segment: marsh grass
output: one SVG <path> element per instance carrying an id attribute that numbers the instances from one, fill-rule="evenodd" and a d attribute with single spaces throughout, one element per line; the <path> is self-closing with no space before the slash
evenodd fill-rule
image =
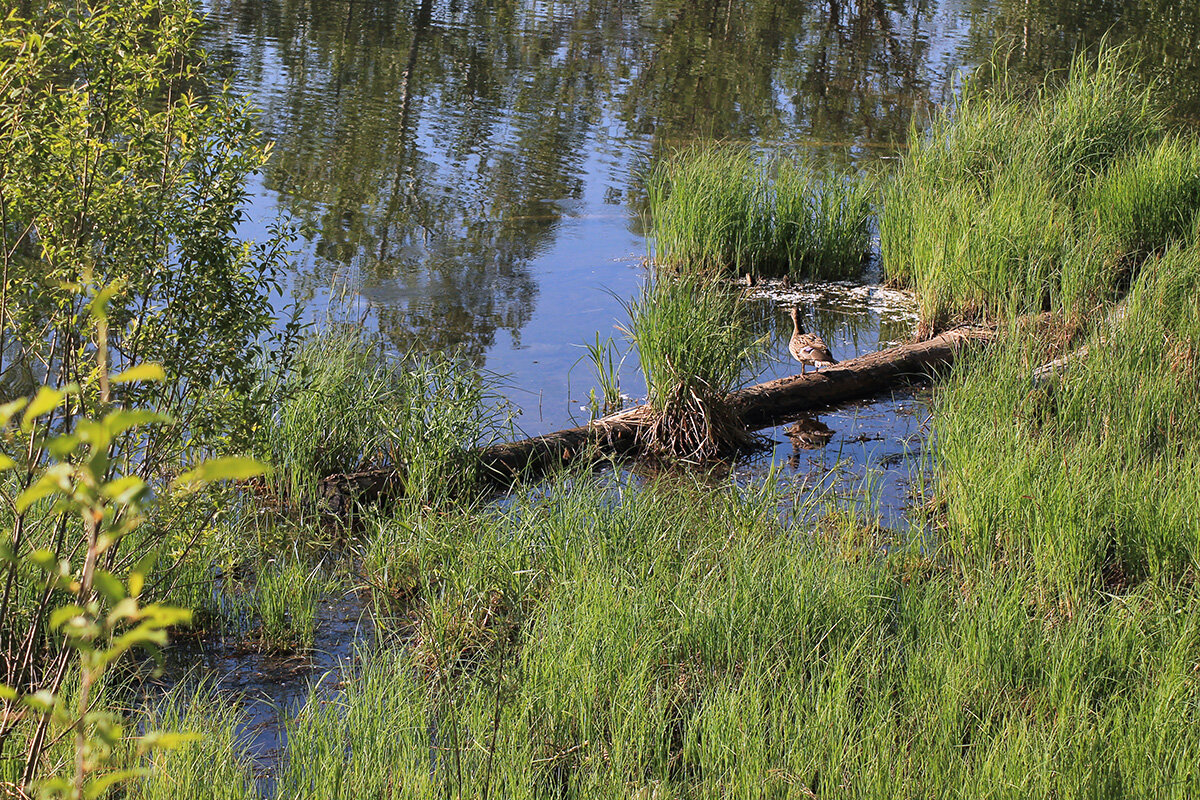
<path id="1" fill-rule="evenodd" d="M 1200 731 L 1194 666 L 1200 639 L 1200 598 L 1193 587 L 1149 582 L 1105 596 L 1091 595 L 1065 613 L 1033 576 L 992 563 L 954 565 L 896 535 L 883 550 L 870 520 L 856 519 L 851 506 L 834 507 L 819 535 L 779 524 L 778 488 L 685 487 L 680 480 L 624 491 L 577 475 L 562 483 L 519 495 L 506 509 L 445 514 L 410 506 L 378 520 L 368 535 L 410 568 L 407 599 L 414 647 L 363 652 L 345 670 L 341 689 L 319 685 L 286 726 L 287 756 L 277 775 L 276 796 L 302 798 L 411 797 L 933 797 L 1190 796 L 1200 787 Z"/>
<path id="2" fill-rule="evenodd" d="M 1042 96 L 1043 149 L 1028 156 L 1047 170 L 1008 171 L 1027 133 L 1026 110 L 1015 96 L 968 94 L 962 123 L 945 121 L 945 146 L 919 142 L 909 189 L 937 214 L 896 219 L 912 247 L 909 278 L 931 292 L 931 312 L 1003 316 L 1049 306 L 1064 320 L 1082 305 L 1112 323 L 1079 328 L 1088 348 L 1051 380 L 1030 377 L 1066 340 L 1014 328 L 987 352 L 960 361 L 935 402 L 937 496 L 929 532 L 884 530 L 872 500 L 800 493 L 788 518 L 781 511 L 784 489 L 773 483 L 715 486 L 677 473 L 635 486 L 574 472 L 485 506 L 445 490 L 465 471 L 464 444 L 492 429 L 479 379 L 447 361 L 392 360 L 359 334 L 316 342 L 269 435 L 272 451 L 301 495 L 322 472 L 375 463 L 403 464 L 410 496 L 366 518 L 355 544 L 365 585 L 379 598 L 380 643 L 316 682 L 304 704 L 281 715 L 286 748 L 270 792 L 254 786 L 235 702 L 209 691 L 178 688 L 170 700 L 130 719 L 133 725 L 197 731 L 204 737 L 171 752 L 123 756 L 149 772 L 122 790 L 132 798 L 592 797 L 944 797 L 1192 797 L 1200 793 L 1200 521 L 1200 223 L 1193 212 L 1195 147 L 1184 139 L 1156 138 L 1141 95 L 1106 100 L 1080 83 L 1064 101 Z M 697 278 L 652 280 L 629 306 L 630 326 L 666 440 L 690 457 L 739 438 L 720 403 L 761 358 L 763 343 L 751 307 Z M 261 537 L 247 548 L 260 564 L 240 611 L 273 647 L 309 647 L 320 585 L 296 553 L 273 553 L 265 531 L 220 525 L 205 558 L 227 558 L 240 533 Z M 53 759 L 66 764 L 68 727 L 58 728 Z M 1129 290 L 1119 314 L 1109 304 L 1118 282 Z M 324 431 L 330 408 L 351 431 Z M 1119 86 L 1120 71 L 1092 77 L 1102 86 Z M 205 587 L 203 567 L 179 574 Z"/>
<path id="3" fill-rule="evenodd" d="M 620 372 L 628 353 L 619 354 L 613 339 L 609 337 L 602 341 L 597 331 L 594 343 L 585 343 L 586 354 L 579 360 L 587 360 L 600 387 L 600 396 L 596 394 L 595 389 L 591 390 L 589 408 L 593 419 L 619 411 L 623 404 L 620 386 Z"/>
<path id="4" fill-rule="evenodd" d="M 655 261 L 689 273 L 786 274 L 796 278 L 825 279 L 852 277 L 860 272 L 869 248 L 868 228 L 873 190 L 869 180 L 828 170 L 822 171 L 791 158 L 758 156 L 744 146 L 714 145 L 685 150 L 663 160 L 651 173 L 647 182 L 654 237 Z"/>
<path id="5" fill-rule="evenodd" d="M 151 751 L 140 765 L 147 772 L 142 778 L 127 785 L 123 795 L 133 800 L 246 800 L 259 797 L 251 772 L 251 762 L 246 749 L 246 740 L 238 733 L 246 727 L 245 715 L 209 682 L 185 679 L 142 713 L 141 724 L 148 730 L 178 731 L 190 739 L 174 749 Z"/>
<path id="6" fill-rule="evenodd" d="M 294 559 L 279 558 L 265 565 L 259 570 L 253 592 L 254 606 L 258 616 L 258 628 L 255 638 L 260 648 L 282 650 L 304 650 L 312 647 L 315 638 L 317 603 L 325 593 L 326 583 L 319 568 L 308 568 Z"/>
<path id="7" fill-rule="evenodd" d="M 476 462 L 473 449 L 508 431 L 507 419 L 494 388 L 494 380 L 448 355 L 398 356 L 386 353 L 380 341 L 356 328 L 333 328 L 307 339 L 298 350 L 293 370 L 284 380 L 276 413 L 263 428 L 260 447 L 270 455 L 282 478 L 278 488 L 294 507 L 313 497 L 319 479 L 332 474 L 352 472 L 369 467 L 395 466 L 405 495 L 437 502 L 467 491 L 474 485 Z"/>
<path id="8" fill-rule="evenodd" d="M 1003 563 L 1030 575 L 1044 590 L 1073 605 L 1097 591 L 1114 591 L 1149 580 L 1165 585 L 1194 580 L 1200 561 L 1200 528 L 1194 510 L 1200 502 L 1200 369 L 1200 313 L 1194 300 L 1200 289 L 1200 247 L 1194 241 L 1145 260 L 1116 323 L 1091 335 L 1086 353 L 1072 360 L 1056 380 L 1031 382 L 1032 369 L 1056 355 L 1039 340 L 1012 335 L 1012 341 L 961 367 L 955 380 L 939 393 L 935 413 L 939 444 L 938 490 L 947 504 L 957 557 L 974 564 Z"/>
<path id="9" fill-rule="evenodd" d="M 624 332 L 637 349 L 639 361 L 647 385 L 653 418 L 644 430 L 644 441 L 651 449 L 690 461 L 701 461 L 749 446 L 754 440 L 726 401 L 728 394 L 759 369 L 767 351 L 767 338 L 747 301 L 739 293 L 696 276 L 673 279 L 659 275 L 648 280 L 638 296 L 625 305 L 630 322 Z"/>
<path id="10" fill-rule="evenodd" d="M 996 63 L 982 68 L 992 81 L 969 80 L 957 105 L 934 118 L 927 131 L 914 130 L 898 171 L 885 188 L 880 216 L 881 249 L 885 272 L 891 280 L 916 288 L 926 325 L 936 328 L 960 317 L 1008 318 L 1017 314 L 1052 310 L 1078 316 L 1124 290 L 1143 258 L 1161 251 L 1188 229 L 1199 205 L 1196 142 L 1167 135 L 1152 86 L 1137 84 L 1124 49 L 1108 47 L 1095 56 L 1078 56 L 1065 76 L 1052 76 L 1032 97 L 1015 87 Z"/>

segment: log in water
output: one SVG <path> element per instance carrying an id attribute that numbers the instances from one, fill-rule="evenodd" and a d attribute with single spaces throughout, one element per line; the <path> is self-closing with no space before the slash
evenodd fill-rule
<path id="1" fill-rule="evenodd" d="M 905 344 L 857 357 L 820 370 L 782 378 L 730 393 L 731 406 L 749 430 L 758 430 L 802 413 L 869 396 L 912 381 L 926 379 L 953 362 L 958 353 L 971 342 L 986 342 L 995 336 L 994 329 L 964 325 L 924 341 Z M 652 420 L 647 406 L 641 406 L 614 414 L 585 425 L 517 441 L 491 445 L 479 451 L 482 475 L 501 485 L 522 479 L 535 478 L 582 457 L 607 457 L 629 455 L 639 450 L 639 430 Z M 370 503 L 396 496 L 402 483 L 393 469 L 375 469 L 352 474 L 331 475 L 322 481 L 321 494 L 323 504 L 330 513 L 341 514 L 350 509 L 352 501 Z"/>

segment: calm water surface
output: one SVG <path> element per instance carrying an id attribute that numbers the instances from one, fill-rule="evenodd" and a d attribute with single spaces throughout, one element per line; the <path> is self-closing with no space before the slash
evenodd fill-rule
<path id="1" fill-rule="evenodd" d="M 282 214 L 302 224 L 308 233 L 290 285 L 312 318 L 350 317 L 381 331 L 399 351 L 457 349 L 474 363 L 503 376 L 524 432 L 537 435 L 579 420 L 594 379 L 580 359 L 583 342 L 609 336 L 645 272 L 640 175 L 657 155 L 696 140 L 717 138 L 806 151 L 813 157 L 873 169 L 902 150 L 909 126 L 951 96 L 963 70 L 1008 45 L 1017 72 L 1037 76 L 1066 65 L 1075 49 L 1094 45 L 1106 31 L 1141 48 L 1148 73 L 1158 71 L 1179 118 L 1200 118 L 1200 4 L 1163 0 L 888 0 L 801 2 L 580 0 L 569 2 L 209 0 L 206 46 L 263 113 L 261 123 L 277 146 L 253 194 L 251 232 Z M 843 306 L 834 314 L 819 296 L 809 306 L 839 359 L 877 348 L 876 317 Z M 633 397 L 644 391 L 630 358 L 621 386 Z M 762 378 L 792 370 L 781 358 Z"/>

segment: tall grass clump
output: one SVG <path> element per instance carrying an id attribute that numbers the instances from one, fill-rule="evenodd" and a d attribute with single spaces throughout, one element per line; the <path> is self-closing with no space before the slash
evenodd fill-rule
<path id="1" fill-rule="evenodd" d="M 278 407 L 261 432 L 260 446 L 280 471 L 279 489 L 297 503 L 313 496 L 319 479 L 332 474 L 352 472 L 372 467 L 395 467 L 405 495 L 430 499 L 448 497 L 467 489 L 475 479 L 474 448 L 498 434 L 503 425 L 488 378 L 449 355 L 398 356 L 387 353 L 381 341 L 356 329 L 333 329 L 308 338 L 299 348 L 290 372 L 280 382 Z"/>
<path id="2" fill-rule="evenodd" d="M 1124 49 L 1105 47 L 1096 56 L 1077 56 L 1065 78 L 1053 77 L 1030 95 L 1012 84 L 999 64 L 987 64 L 964 88 L 958 103 L 933 119 L 927 131 L 912 130 L 910 147 L 884 192 L 880 221 L 882 261 L 889 280 L 916 288 L 927 326 L 938 327 L 958 317 L 1001 319 L 1034 311 L 1053 310 L 1077 316 L 1121 292 L 1142 259 L 1163 249 L 1189 227 L 1200 202 L 1195 141 L 1167 135 L 1163 112 L 1154 101 L 1154 86 L 1138 85 Z"/>
<path id="3" fill-rule="evenodd" d="M 938 396 L 935 413 L 939 445 L 939 491 L 945 501 L 956 554 L 969 563 L 984 565 L 995 562 L 1028 572 L 1045 590 L 1074 604 L 1096 591 L 1116 591 L 1149 580 L 1164 586 L 1193 580 L 1200 562 L 1200 522 L 1194 513 L 1200 498 L 1200 313 L 1194 298 L 1200 290 L 1200 249 L 1195 232 L 1191 241 L 1145 261 L 1121 312 L 1110 325 L 1095 332 L 1057 378 L 1031 382 L 1031 371 L 1053 355 L 1039 340 L 1016 336 L 958 370 L 956 378 Z"/>
<path id="4" fill-rule="evenodd" d="M 869 247 L 868 226 L 872 188 L 868 182 L 829 170 L 822 171 L 787 157 L 758 157 L 744 146 L 709 146 L 682 151 L 660 162 L 647 179 L 657 262 L 689 272 L 781 275 L 819 279 L 843 278 L 860 272 Z"/>
<path id="5" fill-rule="evenodd" d="M 749 445 L 753 439 L 726 401 L 728 394 L 750 376 L 765 356 L 766 338 L 754 320 L 751 307 L 740 294 L 692 275 L 676 280 L 659 276 L 649 279 L 638 296 L 625 306 L 630 320 L 625 332 L 637 349 L 639 362 L 647 384 L 653 419 L 644 430 L 645 443 L 661 452 L 689 460 L 701 460 Z"/>
<path id="6" fill-rule="evenodd" d="M 1120 160 L 1086 187 L 1086 206 L 1093 210 L 1100 238 L 1115 248 L 1118 256 L 1126 260 L 1143 258 L 1190 233 L 1196 209 L 1200 207 L 1200 141 L 1170 135 L 1153 147 L 1143 148 Z"/>
<path id="7" fill-rule="evenodd" d="M 316 570 L 306 568 L 295 561 L 279 559 L 262 567 L 258 572 L 254 595 L 259 617 L 258 642 L 260 646 L 278 649 L 307 649 L 313 645 L 316 628 L 316 606 L 324 591 L 324 584 Z"/>
<path id="8" fill-rule="evenodd" d="M 164 697 L 142 712 L 136 721 L 149 729 L 179 731 L 186 741 L 172 750 L 153 751 L 142 759 L 143 776 L 125 786 L 123 796 L 133 800 L 252 800 L 259 797 L 251 772 L 251 762 L 244 739 L 238 733 L 248 723 L 243 713 L 205 681 L 185 679 L 170 690 Z"/>

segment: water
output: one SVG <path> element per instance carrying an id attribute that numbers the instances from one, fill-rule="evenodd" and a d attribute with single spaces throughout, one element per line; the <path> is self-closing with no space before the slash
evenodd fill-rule
<path id="1" fill-rule="evenodd" d="M 1146 56 L 1146 72 L 1159 70 L 1176 119 L 1200 124 L 1200 4 L 1160 0 L 884 0 L 801 2 L 794 0 L 571 0 L 567 2 L 208 0 L 204 44 L 237 87 L 262 109 L 261 124 L 275 144 L 274 156 L 254 184 L 245 233 L 258 236 L 279 215 L 300 223 L 307 232 L 288 283 L 292 298 L 306 303 L 307 319 L 352 318 L 383 334 L 399 352 L 458 350 L 479 367 L 506 377 L 504 393 L 522 412 L 516 424 L 530 436 L 582 423 L 594 379 L 581 357 L 597 333 L 621 343 L 622 301 L 634 295 L 645 274 L 642 175 L 656 156 L 697 140 L 721 139 L 804 153 L 816 160 L 874 170 L 903 151 L 907 130 L 953 96 L 963 71 L 1009 45 L 1015 74 L 1038 80 L 1108 33 L 1113 41 L 1129 41 Z M 830 409 L 790 437 L 784 425 L 764 432 L 774 446 L 733 468 L 738 479 L 752 480 L 774 466 L 796 487 L 821 487 L 874 510 L 886 526 L 899 527 L 927 440 L 928 394 L 901 389 L 891 396 Z M 846 286 L 824 286 L 762 297 L 778 346 L 760 381 L 795 372 L 783 344 L 791 328 L 782 306 L 797 302 L 840 360 L 871 351 L 908 336 L 914 319 L 904 299 Z M 265 693 L 273 699 L 254 713 L 259 751 L 268 764 L 276 747 L 272 711 L 300 698 L 309 681 L 349 654 L 357 616 L 340 603 L 321 618 L 317 656 L 281 664 L 256 654 L 209 649 L 200 660 L 250 697 Z M 645 388 L 630 357 L 621 373 L 621 390 L 638 398 Z"/>
<path id="2" fill-rule="evenodd" d="M 580 0 L 570 2 L 306 2 L 209 0 L 205 47 L 263 111 L 261 124 L 276 143 L 274 156 L 254 189 L 249 234 L 284 214 L 309 231 L 289 286 L 317 320 L 330 310 L 382 331 L 398 351 L 460 349 L 473 363 L 506 377 L 506 393 L 523 412 L 517 424 L 531 436 L 577 423 L 594 381 L 579 360 L 584 342 L 609 336 L 625 317 L 619 301 L 632 295 L 644 275 L 641 175 L 654 156 L 699 139 L 735 140 L 868 168 L 901 152 L 909 125 L 952 96 L 964 69 L 988 57 L 1002 41 L 1012 46 L 1015 73 L 1037 77 L 1066 65 L 1077 48 L 1096 44 L 1105 31 L 1144 50 L 1147 68 L 1165 70 L 1163 89 L 1180 119 L 1200 121 L 1200 5 L 1161 0 L 1116 4 L 1099 0 L 872 0 L 860 3 Z M 843 318 L 816 297 L 816 327 L 842 359 L 873 347 L 869 337 L 844 338 Z M 644 390 L 630 359 L 621 384 L 633 396 Z"/>

